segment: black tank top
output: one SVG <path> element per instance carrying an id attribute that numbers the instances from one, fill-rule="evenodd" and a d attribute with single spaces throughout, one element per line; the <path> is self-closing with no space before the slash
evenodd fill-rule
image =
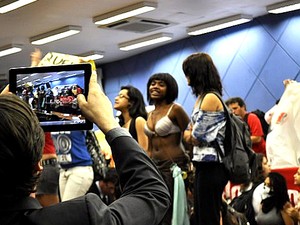
<path id="1" fill-rule="evenodd" d="M 129 132 L 134 139 L 138 142 L 137 132 L 136 129 L 135 124 L 136 118 L 132 118 L 130 124 L 129 128 Z"/>

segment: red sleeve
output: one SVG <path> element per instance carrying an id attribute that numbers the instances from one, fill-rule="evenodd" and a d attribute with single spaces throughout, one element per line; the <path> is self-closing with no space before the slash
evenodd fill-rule
<path id="1" fill-rule="evenodd" d="M 247 120 L 250 130 L 251 136 L 259 136 L 263 137 L 264 135 L 263 131 L 259 118 L 253 113 L 249 113 L 248 118 L 248 122 Z"/>
<path id="2" fill-rule="evenodd" d="M 43 154 L 56 154 L 56 150 L 52 139 L 51 134 L 50 132 L 45 132 L 45 144 L 43 152 Z"/>

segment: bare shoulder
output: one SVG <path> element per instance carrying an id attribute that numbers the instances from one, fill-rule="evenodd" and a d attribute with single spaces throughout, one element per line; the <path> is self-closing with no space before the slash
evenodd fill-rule
<path id="1" fill-rule="evenodd" d="M 223 110 L 223 106 L 221 100 L 213 93 L 209 93 L 207 94 L 206 94 L 203 100 L 201 105 L 201 109 L 207 111 L 218 111 Z"/>
<path id="2" fill-rule="evenodd" d="M 182 107 L 179 103 L 174 103 L 171 114 L 172 112 L 176 114 L 182 114 L 180 115 L 185 114 L 186 114 L 186 112 L 184 108 L 183 109 L 183 105 Z"/>
<path id="3" fill-rule="evenodd" d="M 146 122 L 146 120 L 142 117 L 140 116 L 136 118 L 136 124 L 140 124 L 144 125 Z"/>

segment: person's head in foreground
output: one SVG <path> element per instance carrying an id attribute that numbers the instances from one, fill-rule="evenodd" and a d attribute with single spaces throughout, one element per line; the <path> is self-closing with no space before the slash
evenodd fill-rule
<path id="1" fill-rule="evenodd" d="M 16 200 L 28 196 L 35 191 L 37 180 L 42 169 L 40 162 L 42 157 L 42 151 L 44 144 L 44 133 L 34 112 L 33 112 L 28 104 L 13 94 L 2 94 L 0 97 L 0 149 L 0 178 L 6 182 L 0 185 L 0 198 L 1 202 L 6 200 L 10 201 L 15 198 Z"/>

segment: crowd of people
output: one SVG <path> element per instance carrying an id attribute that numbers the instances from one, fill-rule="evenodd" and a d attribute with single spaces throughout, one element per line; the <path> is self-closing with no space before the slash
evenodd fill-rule
<path id="1" fill-rule="evenodd" d="M 218 96 L 222 96 L 223 88 L 219 72 L 210 55 L 201 52 L 189 55 L 183 62 L 182 69 L 188 84 L 196 98 L 191 116 L 187 114 L 182 106 L 175 102 L 178 96 L 178 83 L 170 73 L 156 73 L 149 78 L 147 84 L 147 99 L 149 104 L 155 107 L 147 113 L 143 96 L 139 89 L 131 85 L 122 86 L 113 105 L 104 94 L 97 82 L 96 73 L 92 73 L 89 88 L 88 99 L 78 92 L 78 104 L 84 115 L 97 125 L 104 134 L 111 147 L 116 167 L 108 173 L 95 179 L 92 167 L 93 162 L 86 146 L 85 131 L 77 131 L 54 133 L 44 133 L 39 126 L 37 118 L 25 101 L 9 93 L 9 87 L 3 90 L 0 96 L 0 114 L 3 119 L 0 123 L 0 148 L 4 150 L 0 157 L 0 171 L 7 185 L 2 185 L 0 197 L 5 206 L 0 208 L 0 224 L 35 224 L 42 224 L 50 215 L 51 224 L 115 224 L 206 225 L 235 224 L 226 217 L 228 210 L 232 208 L 244 216 L 250 225 L 290 225 L 298 223 L 300 219 L 300 206 L 292 204 L 289 198 L 286 178 L 278 172 L 271 171 L 267 148 L 268 142 L 265 138 L 259 118 L 253 113 L 247 111 L 245 100 L 239 97 L 227 99 L 226 104 L 231 111 L 248 125 L 257 167 L 248 183 L 240 184 L 240 195 L 230 201 L 224 197 L 225 186 L 230 182 L 219 152 L 225 153 L 224 144 L 227 118 L 221 101 Z M 296 185 L 300 185 L 300 167 L 294 177 Z M 23 167 L 21 172 L 8 165 L 19 165 Z M 120 111 L 116 119 L 113 109 Z M 65 215 L 61 218 L 56 217 L 56 213 Z"/>

